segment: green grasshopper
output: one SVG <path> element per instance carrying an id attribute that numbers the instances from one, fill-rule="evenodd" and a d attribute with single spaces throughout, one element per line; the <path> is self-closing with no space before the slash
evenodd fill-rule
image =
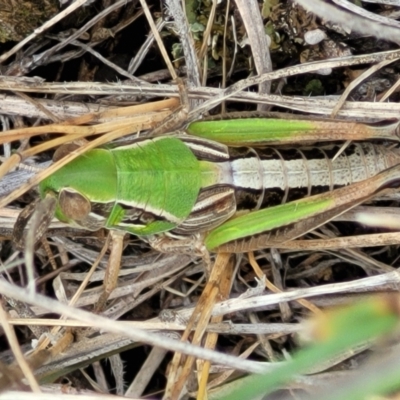
<path id="1" fill-rule="evenodd" d="M 56 217 L 63 222 L 93 231 L 102 228 L 122 234 L 129 233 L 146 239 L 159 251 L 173 251 L 176 241 L 180 251 L 197 251 L 201 254 L 218 251 L 241 252 L 273 246 L 298 237 L 371 197 L 383 188 L 395 185 L 399 178 L 399 167 L 389 168 L 400 164 L 400 151 L 367 142 L 353 143 L 334 159 L 340 149 L 339 145 L 328 145 L 287 147 L 289 143 L 330 141 L 343 139 L 362 140 L 377 139 L 398 141 L 398 124 L 393 123 L 380 126 L 322 120 L 253 118 L 204 121 L 191 123 L 184 134 L 175 133 L 163 136 L 137 139 L 127 144 L 107 146 L 90 150 L 63 167 L 39 184 L 40 197 L 54 199 Z"/>

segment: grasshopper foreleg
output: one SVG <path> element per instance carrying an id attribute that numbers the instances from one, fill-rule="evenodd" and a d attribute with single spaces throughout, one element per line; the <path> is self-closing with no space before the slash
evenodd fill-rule
<path id="1" fill-rule="evenodd" d="M 120 268 L 123 249 L 124 238 L 126 233 L 124 232 L 114 230 L 110 230 L 109 234 L 111 238 L 111 250 L 108 263 L 107 265 L 103 282 L 103 290 L 95 306 L 94 311 L 97 313 L 103 310 L 108 299 L 110 295 L 117 285 Z"/>
<path id="2" fill-rule="evenodd" d="M 165 235 L 154 235 L 147 238 L 147 240 L 152 247 L 156 250 L 162 253 L 166 253 L 185 254 L 195 255 L 202 258 L 206 266 L 207 270 L 210 270 L 211 264 L 210 255 L 204 244 L 203 238 L 198 234 L 185 237 L 180 237 L 178 238 Z"/>

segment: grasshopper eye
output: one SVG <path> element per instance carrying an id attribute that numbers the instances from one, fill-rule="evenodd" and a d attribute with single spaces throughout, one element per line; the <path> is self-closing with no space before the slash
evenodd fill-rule
<path id="1" fill-rule="evenodd" d="M 55 162 L 61 159 L 65 156 L 69 154 L 79 148 L 79 145 L 73 143 L 69 143 L 61 146 L 56 150 L 53 156 L 53 162 Z"/>
<path id="2" fill-rule="evenodd" d="M 91 211 L 91 204 L 89 200 L 81 194 L 77 192 L 73 191 L 69 189 L 62 189 L 59 195 L 59 205 L 63 213 L 66 217 L 71 219 L 75 221 L 83 220 L 88 216 Z"/>

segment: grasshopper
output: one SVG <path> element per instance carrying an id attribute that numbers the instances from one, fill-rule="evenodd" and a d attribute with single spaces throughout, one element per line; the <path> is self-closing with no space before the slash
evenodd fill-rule
<path id="1" fill-rule="evenodd" d="M 205 257 L 210 252 L 242 252 L 280 245 L 298 237 L 371 197 L 383 188 L 396 185 L 400 160 L 400 150 L 365 141 L 372 139 L 398 141 L 398 123 L 390 123 L 379 126 L 326 120 L 284 119 L 277 113 L 273 118 L 236 118 L 195 122 L 190 124 L 184 133 L 173 133 L 162 136 L 141 138 L 119 145 L 110 145 L 90 150 L 63 167 L 40 183 L 39 188 L 41 199 L 52 199 L 57 219 L 71 225 L 93 231 L 106 227 L 116 238 L 128 233 L 141 237 L 158 250 L 165 252 L 173 251 L 196 252 Z M 321 145 L 320 141 L 345 140 L 365 140 L 351 144 L 335 158 L 340 148 L 336 143 Z M 118 274 L 113 273 L 112 281 L 99 302 L 98 308 L 103 307 L 116 282 Z M 300 148 L 297 143 L 306 143 Z"/>
<path id="2" fill-rule="evenodd" d="M 116 284 L 118 276 L 118 256 L 111 260 L 114 249 L 121 257 L 123 237 L 127 233 L 135 235 L 150 243 L 156 250 L 196 253 L 207 259 L 208 253 L 219 253 L 205 289 L 181 339 L 187 340 L 199 311 L 212 309 L 204 306 L 206 301 L 216 302 L 218 291 L 228 292 L 229 282 L 222 280 L 221 285 L 219 271 L 231 268 L 223 259 L 226 253 L 239 253 L 269 247 L 281 247 L 355 206 L 371 198 L 383 189 L 398 186 L 400 173 L 400 153 L 399 149 L 371 143 L 371 140 L 398 142 L 398 123 L 389 123 L 378 126 L 325 120 L 287 119 L 283 115 L 269 113 L 267 118 L 241 118 L 237 115 L 232 119 L 192 122 L 184 132 L 174 132 L 161 136 L 140 138 L 132 141 L 94 148 L 79 156 L 43 180 L 39 185 L 41 205 L 53 211 L 58 219 L 74 226 L 94 231 L 100 228 L 107 228 L 113 241 L 112 249 L 103 284 L 103 290 L 94 311 L 101 311 Z M 171 374 L 170 380 L 176 392 L 180 391 L 185 377 L 183 373 L 180 379 Z M 338 156 L 339 146 L 335 141 L 355 140 Z M 64 161 L 62 155 L 72 149 L 60 147 L 54 155 L 57 162 Z M 193 357 L 185 360 L 185 375 L 189 372 Z M 199 333 L 193 337 L 193 343 L 199 344 L 203 330 L 199 329 Z M 178 352 L 172 361 L 175 366 L 182 362 Z M 19 219 L 14 230 L 22 232 Z"/>

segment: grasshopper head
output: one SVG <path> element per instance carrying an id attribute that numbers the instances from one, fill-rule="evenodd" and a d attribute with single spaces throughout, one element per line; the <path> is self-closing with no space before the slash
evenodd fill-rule
<path id="1" fill-rule="evenodd" d="M 104 226 L 106 220 L 115 202 L 117 191 L 117 172 L 112 154 L 107 149 L 94 149 L 78 157 L 41 182 L 39 186 L 40 196 L 44 198 L 49 195 L 56 197 L 56 208 L 55 215 L 60 221 L 91 230 L 96 230 Z"/>

